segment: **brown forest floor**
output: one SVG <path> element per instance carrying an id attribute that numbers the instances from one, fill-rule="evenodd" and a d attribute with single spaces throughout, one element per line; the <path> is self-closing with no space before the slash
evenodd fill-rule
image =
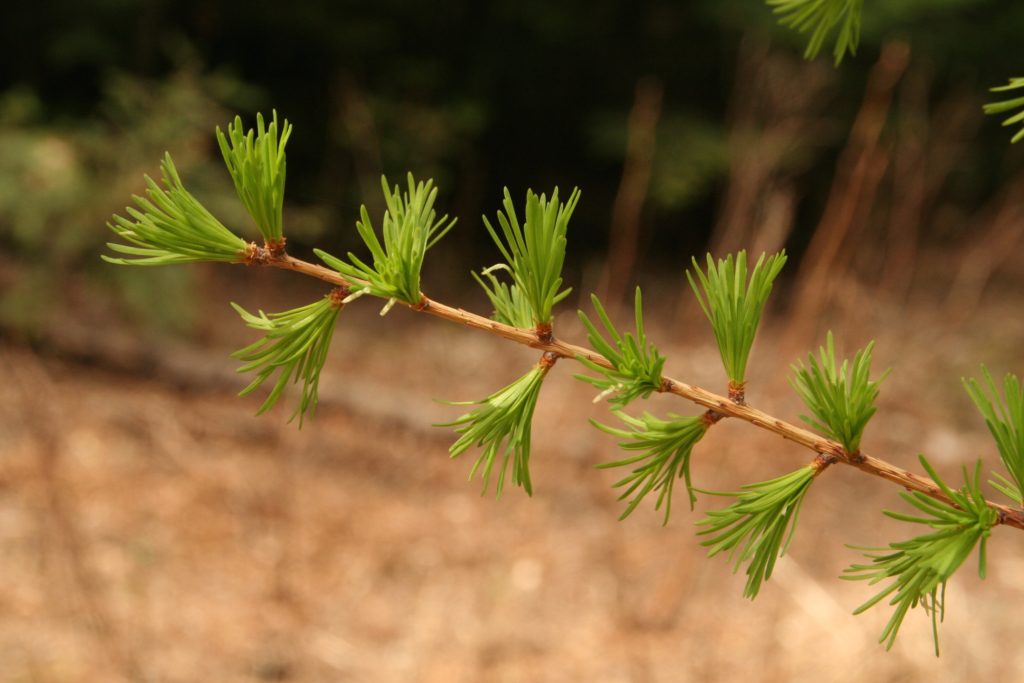
<path id="1" fill-rule="evenodd" d="M 466 479 L 472 459 L 448 460 L 449 431 L 429 426 L 459 413 L 431 399 L 478 399 L 527 368 L 536 354 L 397 310 L 382 323 L 364 306 L 345 312 L 322 385 L 325 402 L 315 420 L 299 432 L 280 412 L 254 419 L 255 402 L 232 397 L 242 381 L 199 383 L 83 365 L 10 347 L 0 355 L 0 561 L 0 681 L 579 681 L 596 682 L 755 681 L 940 681 L 1021 680 L 1024 651 L 1015 646 L 1024 591 L 1024 537 L 1009 529 L 995 530 L 985 582 L 968 565 L 949 586 L 942 659 L 933 657 L 929 620 L 917 610 L 909 616 L 891 653 L 876 643 L 887 609 L 854 618 L 849 612 L 871 594 L 868 586 L 835 579 L 858 555 L 843 544 L 877 545 L 908 535 L 879 511 L 901 505 L 895 487 L 837 466 L 811 489 L 792 548 L 754 604 L 741 597 L 743 581 L 723 558 L 706 559 L 692 528 L 701 511 L 720 502 L 704 497 L 691 514 L 681 496 L 667 528 L 649 502 L 622 523 L 612 487 L 617 473 L 592 469 L 615 454 L 613 441 L 589 427 L 585 418 L 606 416 L 564 361 L 545 385 L 534 430 L 533 499 L 512 488 L 497 500 Z M 992 295 L 964 326 L 952 329 L 940 306 L 872 314 L 878 341 L 876 367 L 896 366 L 883 388 L 881 409 L 865 438 L 865 450 L 910 468 L 922 451 L 953 479 L 961 464 L 981 455 L 994 468 L 994 449 L 958 384 L 985 359 L 996 371 L 1021 370 L 1019 298 Z M 810 460 L 810 454 L 728 419 L 712 431 L 694 456 L 697 485 L 720 490 L 781 474 Z M 757 342 L 749 402 L 793 421 L 800 411 L 779 379 L 793 356 L 777 356 L 778 321 Z M 713 387 L 721 383 L 717 358 L 703 329 L 670 334 L 656 327 L 652 333 L 669 357 L 668 374 Z M 650 410 L 688 412 L 691 406 L 659 396 Z M 222 370 L 232 370 L 219 343 L 208 354 Z M 559 327 L 579 341 L 579 329 L 568 315 Z"/>

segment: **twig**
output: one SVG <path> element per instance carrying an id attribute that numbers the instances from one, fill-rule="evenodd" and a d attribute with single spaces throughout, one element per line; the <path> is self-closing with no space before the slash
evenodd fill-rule
<path id="1" fill-rule="evenodd" d="M 952 503 L 932 480 L 861 452 L 849 453 L 837 442 L 815 434 L 747 405 L 672 378 L 664 377 L 660 390 L 680 396 L 706 408 L 718 415 L 734 417 L 771 432 L 811 450 L 866 473 L 892 482 L 908 490 L 918 491 L 944 502 Z M 547 342 L 536 330 L 513 327 L 462 309 L 454 308 L 424 296 L 417 305 L 405 304 L 408 308 L 498 336 L 564 358 L 584 358 L 603 367 L 611 368 L 610 362 L 592 350 L 551 337 Z M 354 285 L 333 270 L 286 255 L 277 258 L 266 258 L 253 263 L 294 271 L 342 287 Z M 1024 530 L 1024 511 L 989 501 L 989 506 L 998 512 L 1000 524 Z"/>

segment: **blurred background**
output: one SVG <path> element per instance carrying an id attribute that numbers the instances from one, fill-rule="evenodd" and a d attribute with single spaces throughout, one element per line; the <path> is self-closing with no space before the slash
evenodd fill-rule
<path id="1" fill-rule="evenodd" d="M 187 185 L 224 223 L 250 238 L 256 235 L 225 171 L 212 132 L 235 116 L 275 110 L 292 122 L 285 220 L 290 253 L 310 259 L 313 245 L 337 254 L 359 249 L 354 224 L 360 203 L 381 215 L 380 175 L 433 177 L 441 189 L 437 205 L 460 222 L 428 258 L 423 290 L 446 303 L 486 313 L 486 301 L 468 274 L 500 259 L 479 219 L 499 209 L 502 192 L 581 188 L 584 196 L 571 224 L 566 281 L 575 288 L 555 324 L 560 337 L 583 341 L 574 309 L 596 291 L 623 322 L 635 283 L 643 285 L 651 335 L 668 357 L 668 374 L 723 392 L 725 383 L 709 330 L 686 287 L 683 272 L 694 255 L 786 249 L 790 256 L 753 354 L 748 401 L 793 422 L 801 410 L 785 383 L 789 365 L 834 330 L 845 354 L 876 338 L 876 367 L 893 367 L 864 450 L 911 469 L 922 451 L 951 479 L 979 456 L 994 468 L 995 450 L 958 381 L 985 363 L 997 374 L 1022 371 L 1024 276 L 1024 147 L 981 109 L 991 87 L 1023 74 L 1024 5 L 986 0 L 891 0 L 866 6 L 861 49 L 840 66 L 802 60 L 804 38 L 780 27 L 760 0 L 601 2 L 245 2 L 46 0 L 6 6 L 0 34 L 0 442 L 0 681 L 975 681 L 1024 673 L 1024 653 L 1007 645 L 1023 590 L 1024 548 L 1011 530 L 996 529 L 984 583 L 968 564 L 950 585 L 941 659 L 933 658 L 929 620 L 912 613 L 890 654 L 875 643 L 889 613 L 850 614 L 872 591 L 835 579 L 858 555 L 843 544 L 880 545 L 911 534 L 879 513 L 902 505 L 894 487 L 850 471 L 831 470 L 810 493 L 792 549 L 754 605 L 740 597 L 743 581 L 721 557 L 707 561 L 691 526 L 714 500 L 676 511 L 667 528 L 649 504 L 619 523 L 613 472 L 592 469 L 616 454 L 613 441 L 589 427 L 586 418 L 610 419 L 561 365 L 546 382 L 534 426 L 534 498 L 510 489 L 497 501 L 466 479 L 472 460 L 448 460 L 451 432 L 430 426 L 460 413 L 435 401 L 479 399 L 523 373 L 536 354 L 399 309 L 382 319 L 366 299 L 343 311 L 321 386 L 321 409 L 301 431 L 286 423 L 291 404 L 256 420 L 257 399 L 232 397 L 246 383 L 227 354 L 254 339 L 226 304 L 276 311 L 313 301 L 325 288 L 288 273 L 212 265 L 151 269 L 116 268 L 100 261 L 110 220 L 170 150 Z M 810 454 L 726 420 L 697 448 L 693 473 L 698 486 L 726 491 L 804 465 Z M 693 408 L 658 396 L 647 407 L 659 414 Z"/>

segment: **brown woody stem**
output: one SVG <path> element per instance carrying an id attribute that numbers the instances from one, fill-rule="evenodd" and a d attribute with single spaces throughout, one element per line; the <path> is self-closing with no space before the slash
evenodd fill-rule
<path id="1" fill-rule="evenodd" d="M 771 432 L 818 453 L 815 465 L 819 472 L 834 462 L 846 464 L 868 474 L 888 480 L 910 491 L 918 491 L 936 499 L 953 504 L 932 480 L 860 452 L 849 454 L 839 443 L 813 433 L 756 409 L 742 402 L 725 397 L 665 376 L 659 390 L 675 394 L 708 409 L 709 423 L 713 424 L 723 417 L 734 417 Z M 417 304 L 404 304 L 411 309 L 426 313 L 468 327 L 481 330 L 545 352 L 545 362 L 553 364 L 553 359 L 583 357 L 602 367 L 611 368 L 611 364 L 603 356 L 592 350 L 556 339 L 542 341 L 537 329 L 520 329 L 461 309 L 453 308 L 424 296 Z M 335 271 L 319 265 L 306 262 L 283 253 L 276 254 L 260 248 L 267 255 L 247 261 L 251 265 L 264 265 L 294 271 L 345 288 L 351 287 L 352 283 Z M 1024 530 L 1024 510 L 988 501 L 989 506 L 997 512 L 1000 524 Z"/>

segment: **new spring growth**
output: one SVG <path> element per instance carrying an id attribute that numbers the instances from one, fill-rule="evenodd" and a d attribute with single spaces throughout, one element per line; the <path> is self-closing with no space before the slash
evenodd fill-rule
<path id="1" fill-rule="evenodd" d="M 574 189 L 567 202 L 560 202 L 557 187 L 553 190 L 550 200 L 543 194 L 539 195 L 527 190 L 524 223 L 520 223 L 509 190 L 505 187 L 503 207 L 506 211 L 497 213 L 501 234 L 497 232 L 485 216 L 482 221 L 499 249 L 512 276 L 513 287 L 529 305 L 533 326 L 550 326 L 553 306 L 570 294 L 570 289 L 561 290 L 562 274 L 566 251 L 568 223 L 579 200 L 580 190 Z M 481 282 L 493 303 L 503 295 Z M 518 307 L 512 306 L 518 321 L 519 314 Z M 511 292 L 507 299 L 511 301 Z"/>
<path id="2" fill-rule="evenodd" d="M 356 224 L 359 234 L 372 256 L 371 266 L 352 253 L 348 253 L 349 263 L 318 249 L 313 250 L 324 263 L 352 281 L 352 295 L 362 291 L 388 300 L 381 314 L 386 314 L 397 301 L 414 305 L 421 301 L 420 276 L 425 255 L 455 224 L 455 218 L 449 221 L 447 215 L 437 218 L 434 207 L 437 192 L 432 180 L 417 183 L 411 173 L 407 175 L 407 190 L 403 195 L 398 186 L 391 188 L 383 176 L 381 182 L 387 208 L 382 221 L 383 244 L 378 238 L 364 204 L 360 210 L 361 219 Z"/>
<path id="3" fill-rule="evenodd" d="M 876 411 L 875 403 L 878 397 L 880 383 L 890 374 L 888 369 L 876 381 L 869 378 L 872 357 L 873 341 L 857 352 L 852 362 L 843 359 L 841 366 L 837 366 L 833 336 L 830 330 L 827 335 L 825 347 L 819 347 L 819 357 L 808 354 L 806 367 L 801 361 L 791 366 L 794 374 L 790 377 L 790 383 L 814 417 L 801 415 L 801 419 L 813 428 L 841 443 L 848 454 L 856 456 L 859 452 L 862 435 L 867 424 Z"/>
<path id="4" fill-rule="evenodd" d="M 697 535 L 714 535 L 701 543 L 705 546 L 710 546 L 709 557 L 727 551 L 736 571 L 742 564 L 747 563 L 744 596 L 754 600 L 763 582 L 771 577 L 777 558 L 786 552 L 794 534 L 803 500 L 818 470 L 813 464 L 775 479 L 743 486 L 741 491 L 732 493 L 704 492 L 712 495 L 736 497 L 736 502 L 724 509 L 707 511 L 707 516 L 697 523 L 703 527 Z"/>
<path id="5" fill-rule="evenodd" d="M 302 382 L 301 398 L 290 420 L 298 416 L 300 428 L 306 414 L 315 412 L 320 374 L 325 363 L 337 319 L 342 306 L 343 291 L 338 289 L 316 302 L 296 309 L 278 313 L 252 315 L 235 303 L 231 304 L 249 327 L 263 331 L 265 336 L 252 344 L 231 355 L 244 363 L 237 372 L 256 372 L 256 378 L 238 395 L 245 396 L 254 391 L 274 374 L 278 373 L 272 388 L 256 414 L 262 414 L 275 405 L 290 382 Z"/>
<path id="6" fill-rule="evenodd" d="M 221 152 L 240 199 L 255 222 L 266 244 L 272 249 L 283 247 L 283 204 L 286 175 L 286 162 L 285 147 L 293 129 L 286 119 L 279 129 L 277 111 L 274 111 L 270 125 L 266 127 L 262 114 L 257 114 L 257 129 L 245 131 L 240 117 L 236 116 L 235 120 L 227 126 L 227 136 L 217 127 L 216 136 Z"/>
<path id="7" fill-rule="evenodd" d="M 779 23 L 798 32 L 811 34 L 804 55 L 806 59 L 814 59 L 820 52 L 830 34 L 836 29 L 837 36 L 833 51 L 834 65 L 838 67 L 847 53 L 855 56 L 859 42 L 863 0 L 766 0 L 768 4 L 780 18 Z"/>
<path id="8" fill-rule="evenodd" d="M 185 189 L 170 154 L 166 154 L 161 164 L 163 189 L 150 176 L 145 176 L 148 197 L 132 196 L 137 207 L 126 207 L 129 219 L 116 214 L 107 226 L 120 237 L 131 244 L 107 243 L 108 249 L 125 257 L 101 256 L 106 261 L 113 264 L 150 266 L 203 261 L 240 262 L 244 260 L 248 244 L 224 226 L 191 194 Z"/>
<path id="9" fill-rule="evenodd" d="M 748 277 L 746 251 L 740 251 L 735 257 L 731 254 L 716 262 L 709 253 L 706 260 L 706 272 L 701 270 L 696 258 L 692 259 L 693 271 L 687 271 L 687 278 L 702 309 L 712 326 L 723 364 L 730 382 L 730 392 L 737 402 L 743 403 L 746 366 L 764 307 L 771 292 L 773 283 L 788 258 L 783 250 L 774 256 L 761 255 Z"/>
<path id="10" fill-rule="evenodd" d="M 893 614 L 883 630 L 880 639 L 888 649 L 892 647 L 904 618 L 910 609 L 920 605 L 931 617 L 936 656 L 939 656 L 938 624 L 944 616 L 945 591 L 947 582 L 975 548 L 979 547 L 979 575 L 984 579 L 986 568 L 986 542 L 999 516 L 986 502 L 980 489 L 980 460 L 975 467 L 973 477 L 969 477 L 965 466 L 963 472 L 965 484 L 958 492 L 949 488 L 923 456 L 919 456 L 922 466 L 952 504 L 941 501 L 918 492 L 902 493 L 902 497 L 924 516 L 885 511 L 885 515 L 901 521 L 928 526 L 933 532 L 906 541 L 890 543 L 888 548 L 852 548 L 866 551 L 871 563 L 850 565 L 841 578 L 849 580 L 866 580 L 872 585 L 891 578 L 891 582 L 874 596 L 856 609 L 854 614 L 860 614 L 892 594 L 889 605 L 896 606 Z"/>
<path id="11" fill-rule="evenodd" d="M 660 390 L 665 359 L 647 339 L 644 331 L 641 289 L 637 287 L 635 293 L 635 318 L 636 332 L 622 335 L 611 321 L 597 296 L 591 295 L 592 304 L 610 340 L 606 338 L 581 309 L 578 314 L 587 331 L 588 343 L 612 365 L 611 369 L 603 367 L 580 355 L 577 360 L 592 371 L 598 373 L 599 377 L 577 374 L 576 378 L 590 384 L 601 392 L 594 399 L 595 404 L 606 398 L 618 408 L 623 408 L 635 399 L 647 399 L 651 393 Z"/>
<path id="12" fill-rule="evenodd" d="M 746 486 L 738 493 L 722 494 L 736 497 L 738 501 L 723 510 L 711 511 L 699 524 L 706 527 L 699 534 L 717 534 L 702 544 L 711 546 L 711 555 L 727 550 L 735 560 L 734 570 L 746 561 L 748 578 L 743 594 L 752 599 L 758 594 L 761 584 L 771 576 L 777 558 L 784 554 L 795 530 L 803 498 L 820 469 L 812 465 L 776 479 Z M 858 454 L 864 428 L 874 413 L 880 380 L 869 380 L 872 344 L 857 353 L 852 365 L 846 360 L 837 369 L 833 338 L 830 331 L 825 347 L 819 349 L 819 358 L 808 355 L 809 366 L 794 366 L 793 386 L 815 417 L 802 416 L 803 420 L 841 443 L 849 454 Z"/>
<path id="13" fill-rule="evenodd" d="M 646 412 L 637 419 L 617 410 L 616 414 L 630 429 L 621 429 L 605 425 L 595 420 L 590 421 L 597 429 L 624 440 L 617 445 L 626 452 L 636 454 L 611 462 L 598 465 L 601 469 L 624 467 L 634 467 L 629 474 L 615 483 L 614 487 L 624 489 L 618 500 L 630 499 L 619 520 L 627 518 L 650 492 L 658 491 L 655 510 L 664 509 L 663 524 L 667 525 L 671 513 L 673 488 L 677 479 L 683 479 L 692 511 L 696 499 L 690 473 L 690 461 L 693 449 L 706 433 L 710 423 L 701 416 L 687 416 L 669 415 L 669 420 L 661 420 Z"/>
<path id="14" fill-rule="evenodd" d="M 1010 475 L 1010 479 L 995 472 L 996 481 L 990 481 L 991 485 L 1019 505 L 1024 506 L 1024 424 L 1024 390 L 1018 377 L 1009 373 L 1004 377 L 1002 398 L 990 373 L 983 365 L 982 372 L 984 383 L 972 378 L 962 380 L 966 390 L 982 415 L 996 443 L 1000 458 Z"/>
<path id="15" fill-rule="evenodd" d="M 502 323 L 523 329 L 528 329 L 533 326 L 533 313 L 530 303 L 522 291 L 514 282 L 510 285 L 501 281 L 496 277 L 495 272 L 505 271 L 511 273 L 511 268 L 506 264 L 500 263 L 483 270 L 479 276 L 473 271 L 472 276 L 484 290 L 493 307 L 492 319 Z M 483 281 L 483 277 L 487 278 L 488 282 Z"/>
<path id="16" fill-rule="evenodd" d="M 532 420 L 542 383 L 554 360 L 546 356 L 527 373 L 509 385 L 479 401 L 451 402 L 451 405 L 477 406 L 452 422 L 435 425 L 445 427 L 454 427 L 460 437 L 449 449 L 450 458 L 455 458 L 473 446 L 482 449 L 469 474 L 470 480 L 479 470 L 483 485 L 482 494 L 486 493 L 492 472 L 497 464 L 496 495 L 501 496 L 510 462 L 512 466 L 512 482 L 532 495 L 532 485 L 529 468 L 531 442 Z"/>
<path id="17" fill-rule="evenodd" d="M 984 105 L 984 113 L 992 115 L 1005 113 L 1020 110 L 1005 119 L 1002 126 L 1011 126 L 1024 123 L 1024 95 Z M 1018 77 L 1009 79 L 1008 85 L 990 88 L 992 92 L 1010 92 L 1024 90 L 1024 78 Z M 1024 139 L 1024 125 L 1012 136 L 1012 144 Z"/>

